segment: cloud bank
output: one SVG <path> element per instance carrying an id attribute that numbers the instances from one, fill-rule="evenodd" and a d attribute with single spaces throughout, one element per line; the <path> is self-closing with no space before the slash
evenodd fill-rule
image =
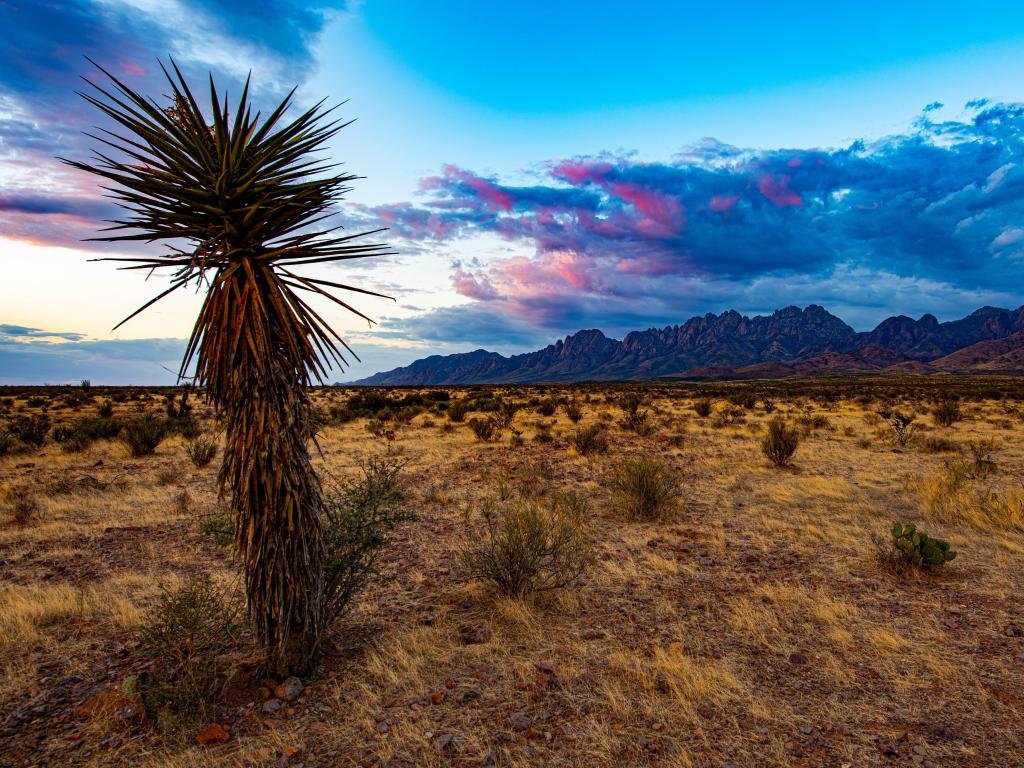
<path id="1" fill-rule="evenodd" d="M 983 303 L 1021 303 L 1024 247 L 1024 106 L 974 101 L 961 120 L 935 120 L 937 105 L 929 105 L 908 133 L 834 149 L 750 150 L 709 139 L 663 162 L 648 162 L 623 153 L 561 159 L 542 164 L 533 184 L 515 185 L 453 165 L 421 181 L 419 202 L 381 206 L 369 211 L 411 243 L 444 246 L 486 233 L 508 242 L 518 254 L 484 264 L 453 264 L 452 287 L 474 304 L 457 311 L 480 322 L 481 311 L 543 329 L 562 331 L 593 325 L 614 329 L 680 321 L 694 312 L 736 306 L 755 311 L 806 301 L 821 303 L 864 325 L 894 311 L 967 313 Z"/>

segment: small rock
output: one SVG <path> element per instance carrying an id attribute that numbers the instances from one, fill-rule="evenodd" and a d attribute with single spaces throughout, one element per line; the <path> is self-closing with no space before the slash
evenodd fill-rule
<path id="1" fill-rule="evenodd" d="M 709 567 L 714 565 L 714 560 L 709 557 L 701 557 L 697 560 L 701 566 Z"/>
<path id="2" fill-rule="evenodd" d="M 376 729 L 378 733 L 383 734 L 388 733 L 390 729 L 389 724 L 385 721 L 379 721 L 376 725 Z"/>
<path id="3" fill-rule="evenodd" d="M 304 689 L 304 686 L 300 679 L 296 677 L 290 677 L 274 688 L 274 693 L 275 697 L 284 701 L 288 702 L 295 701 Z"/>
<path id="4" fill-rule="evenodd" d="M 516 713 L 511 715 L 508 720 L 511 727 L 515 730 L 521 732 L 527 731 L 531 725 L 531 719 L 523 713 Z"/>
<path id="5" fill-rule="evenodd" d="M 435 741 L 436 748 L 448 755 L 452 755 L 457 754 L 465 740 L 463 736 L 451 733 L 440 734 Z"/>
<path id="6" fill-rule="evenodd" d="M 490 629 L 485 627 L 475 629 L 471 628 L 463 628 L 460 634 L 462 639 L 465 644 L 481 644 L 489 642 L 492 638 L 492 633 Z"/>
<path id="7" fill-rule="evenodd" d="M 205 744 L 224 743 L 230 740 L 230 735 L 223 727 L 218 724 L 209 724 L 196 737 L 196 742 L 200 744 Z"/>
<path id="8" fill-rule="evenodd" d="M 444 698 L 445 692 L 439 691 L 431 694 L 431 700 L 433 704 L 437 705 L 441 704 Z"/>
<path id="9" fill-rule="evenodd" d="M 284 702 L 277 698 L 271 698 L 262 704 L 262 711 L 268 714 L 272 714 L 276 713 L 284 706 Z"/>
<path id="10" fill-rule="evenodd" d="M 800 653 L 792 653 L 789 657 L 790 663 L 796 665 L 801 665 L 806 664 L 808 660 L 806 656 Z"/>

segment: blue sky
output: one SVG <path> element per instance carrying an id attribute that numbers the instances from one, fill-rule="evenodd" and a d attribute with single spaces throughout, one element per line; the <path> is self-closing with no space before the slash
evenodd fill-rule
<path id="1" fill-rule="evenodd" d="M 91 143 L 79 133 L 99 120 L 75 94 L 90 55 L 144 91 L 162 95 L 156 58 L 172 55 L 194 77 L 210 72 L 234 87 L 250 69 L 265 104 L 299 84 L 301 101 L 349 99 L 342 112 L 358 120 L 338 136 L 330 154 L 362 176 L 337 214 L 351 228 L 386 226 L 397 255 L 344 269 L 346 279 L 395 296 L 395 303 L 368 299 L 359 307 L 380 321 L 374 328 L 325 307 L 332 322 L 350 338 L 364 362 L 336 378 L 355 378 L 429 354 L 485 347 L 506 353 L 537 348 L 566 333 L 595 326 L 612 335 L 733 308 L 752 315 L 790 304 L 821 303 L 860 330 L 896 313 L 953 319 L 985 304 L 1015 307 L 1023 303 L 1024 231 L 1024 93 L 1024 7 L 1005 2 L 649 3 L 338 2 L 151 0 L 10 1 L 0 5 L 6 52 L 0 63 L 0 254 L 7 278 L 0 285 L 0 383 L 75 381 L 150 383 L 170 381 L 200 297 L 178 296 L 112 333 L 109 329 L 161 286 L 87 260 L 113 251 L 82 243 L 111 212 L 93 182 L 58 164 L 54 155 L 85 157 Z"/>

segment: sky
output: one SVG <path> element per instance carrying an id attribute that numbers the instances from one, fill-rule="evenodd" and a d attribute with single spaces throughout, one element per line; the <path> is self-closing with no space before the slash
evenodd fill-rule
<path id="1" fill-rule="evenodd" d="M 484 348 L 505 353 L 533 350 L 580 329 L 597 328 L 612 336 L 733 309 L 752 316 L 790 305 L 821 304 L 860 331 L 895 313 L 952 320 L 985 305 L 1016 308 L 1024 298 L 1024 7 L 1003 1 L 696 3 L 398 1 L 185 0 L 0 0 L 4 53 L 0 61 L 0 383 L 173 383 L 202 295 L 174 294 L 115 331 L 110 329 L 167 284 L 93 259 L 160 249 L 84 242 L 117 213 L 94 181 L 56 158 L 87 159 L 96 142 L 83 134 L 103 122 L 77 93 L 95 73 L 86 56 L 158 100 L 167 92 L 158 64 L 172 56 L 191 79 L 212 75 L 235 94 L 250 71 L 258 104 L 271 107 L 295 86 L 299 107 L 326 98 L 354 121 L 334 139 L 326 155 L 361 177 L 339 205 L 334 220 L 355 232 L 383 227 L 393 255 L 311 269 L 310 274 L 386 293 L 393 301 L 361 296 L 357 308 L 376 320 L 373 326 L 329 304 L 319 307 L 362 359 L 333 379 L 347 381 L 433 354 Z"/>

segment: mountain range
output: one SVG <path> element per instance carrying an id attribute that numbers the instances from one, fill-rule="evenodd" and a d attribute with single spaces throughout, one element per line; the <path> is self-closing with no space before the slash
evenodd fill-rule
<path id="1" fill-rule="evenodd" d="M 929 313 L 916 320 L 903 315 L 888 318 L 871 331 L 858 332 L 819 305 L 802 308 L 791 306 L 766 316 L 746 317 L 734 311 L 694 317 L 680 325 L 630 332 L 621 340 L 611 339 L 596 329 L 578 331 L 538 351 L 510 356 L 482 350 L 420 359 L 409 365 L 352 382 L 359 385 L 398 386 L 637 380 L 660 378 L 729 378 L 754 379 L 870 372 L 915 373 L 1024 373 L 1024 306 L 1014 310 L 984 307 L 961 319 L 942 323 Z"/>

